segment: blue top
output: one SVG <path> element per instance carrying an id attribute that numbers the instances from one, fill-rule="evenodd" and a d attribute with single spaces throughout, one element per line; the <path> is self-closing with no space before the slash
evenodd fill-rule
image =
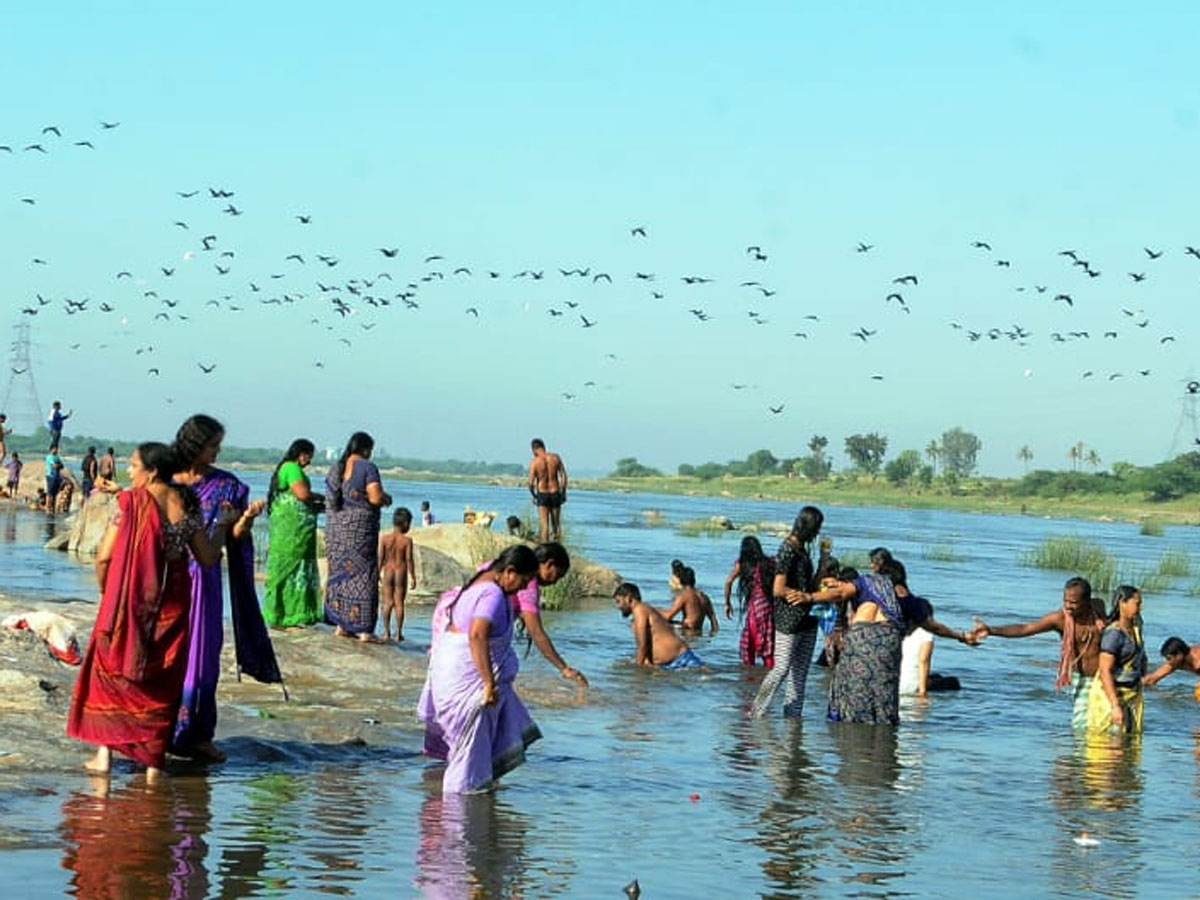
<path id="1" fill-rule="evenodd" d="M 1130 687 L 1138 685 L 1144 676 L 1147 666 L 1147 658 L 1139 629 L 1135 627 L 1132 636 L 1117 625 L 1113 623 L 1104 630 L 1101 640 L 1101 652 L 1112 654 L 1115 658 L 1113 673 L 1114 683 L 1119 686 Z"/>

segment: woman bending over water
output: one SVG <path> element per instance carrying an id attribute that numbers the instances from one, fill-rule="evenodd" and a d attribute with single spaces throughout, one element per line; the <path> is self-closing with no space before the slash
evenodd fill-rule
<path id="1" fill-rule="evenodd" d="M 426 724 L 425 754 L 448 763 L 443 778 L 443 793 L 465 793 L 489 788 L 496 779 L 524 762 L 526 748 L 542 735 L 512 687 L 520 664 L 512 643 L 516 618 L 511 597 L 527 586 L 537 573 L 538 563 L 533 551 L 521 544 L 508 547 L 489 567 L 475 574 L 460 591 L 445 593 L 434 611 L 429 670 L 418 704 L 418 718 Z"/>

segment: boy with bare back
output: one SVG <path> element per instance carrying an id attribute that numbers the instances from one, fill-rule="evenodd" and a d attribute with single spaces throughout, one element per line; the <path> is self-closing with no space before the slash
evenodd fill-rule
<path id="1" fill-rule="evenodd" d="M 544 443 L 539 437 L 530 441 L 533 455 L 529 470 L 529 489 L 539 513 L 539 541 L 544 542 L 550 540 L 559 541 L 561 537 L 560 517 L 562 504 L 566 502 L 568 479 L 564 464 L 558 454 L 547 451 Z"/>
<path id="2" fill-rule="evenodd" d="M 640 590 L 635 583 L 623 583 L 617 588 L 613 600 L 624 618 L 632 618 L 631 627 L 635 637 L 636 647 L 635 661 L 637 665 L 655 667 L 665 670 L 703 667 L 703 662 L 676 633 L 661 612 L 641 600 Z"/>
<path id="3" fill-rule="evenodd" d="M 403 628 L 407 590 L 417 587 L 416 570 L 413 557 L 413 541 L 408 535 L 412 522 L 412 512 L 405 507 L 398 507 L 393 514 L 393 530 L 382 537 L 379 552 L 379 561 L 383 584 L 383 601 L 382 605 L 384 636 L 385 641 L 391 641 L 390 619 L 394 609 L 396 621 L 396 641 L 404 641 Z"/>
<path id="4" fill-rule="evenodd" d="M 716 634 L 719 629 L 719 622 L 711 601 L 707 594 L 698 590 L 695 585 L 695 574 L 693 569 L 683 565 L 675 574 L 678 579 L 681 589 L 676 595 L 672 604 L 663 616 L 669 621 L 673 621 L 677 614 L 682 613 L 681 629 L 685 634 L 700 635 L 706 619 L 711 623 L 711 634 Z"/>

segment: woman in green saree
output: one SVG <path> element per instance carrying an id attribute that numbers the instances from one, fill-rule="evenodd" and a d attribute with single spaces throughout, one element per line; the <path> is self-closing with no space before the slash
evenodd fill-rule
<path id="1" fill-rule="evenodd" d="M 303 626 L 321 621 L 322 613 L 316 557 L 317 515 L 323 503 L 323 497 L 311 491 L 310 482 L 303 470 L 311 461 L 315 450 L 313 442 L 297 438 L 291 445 L 272 477 L 268 494 L 269 544 L 263 605 L 264 619 L 272 626 Z"/>

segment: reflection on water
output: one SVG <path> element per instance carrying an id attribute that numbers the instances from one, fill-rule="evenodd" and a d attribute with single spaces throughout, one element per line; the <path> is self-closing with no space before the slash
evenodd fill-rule
<path id="1" fill-rule="evenodd" d="M 420 837 L 417 849 L 417 883 L 426 897 L 442 900 L 523 896 L 530 889 L 528 896 L 548 896 L 546 883 L 535 886 L 534 879 L 524 876 L 522 863 L 528 819 L 493 794 L 435 795 L 426 798 L 420 810 Z"/>
<path id="2" fill-rule="evenodd" d="M 209 896 L 209 885 L 205 862 L 207 847 L 204 838 L 210 822 L 208 782 L 203 778 L 170 779 L 151 787 L 141 778 L 127 785 L 109 788 L 106 780 L 97 778 L 91 792 L 70 792 L 62 806 L 61 836 L 64 844 L 63 867 L 71 872 L 70 894 L 82 900 L 115 900 L 132 897 L 183 899 Z"/>
<path id="3" fill-rule="evenodd" d="M 1088 731 L 1072 735 L 1069 751 L 1053 760 L 1050 776 L 1050 800 L 1059 813 L 1061 830 L 1075 837 L 1086 835 L 1100 841 L 1100 849 L 1082 851 L 1075 841 L 1061 843 L 1054 864 L 1056 878 L 1063 890 L 1116 897 L 1136 894 L 1143 865 L 1139 851 L 1143 826 L 1141 804 L 1144 788 L 1144 776 L 1141 768 L 1142 736 Z M 1104 866 L 1099 868 L 1088 854 L 1104 855 Z"/>
<path id="4" fill-rule="evenodd" d="M 0 797 L 7 870 L 39 880 L 36 896 L 229 897 L 259 896 L 620 896 L 621 885 L 638 876 L 646 898 L 714 896 L 718 885 L 737 885 L 731 896 L 956 896 L 967 872 L 974 900 L 1007 895 L 1012 872 L 1028 875 L 1030 895 L 1194 894 L 1194 825 L 1200 810 L 1200 786 L 1200 742 L 1191 682 L 1173 678 L 1148 696 L 1142 744 L 1072 744 L 1069 699 L 1050 690 L 1057 645 L 1052 638 L 987 643 L 975 651 L 948 645 L 937 656 L 964 679 L 961 693 L 905 704 L 900 729 L 825 723 L 828 674 L 813 670 L 802 723 L 746 716 L 763 671 L 740 667 L 733 623 L 696 643 L 707 673 L 660 673 L 635 667 L 628 623 L 608 607 L 546 616 L 556 646 L 593 681 L 586 693 L 567 685 L 536 652 L 523 659 L 518 684 L 546 736 L 496 795 L 442 800 L 422 758 L 419 725 L 398 725 L 371 747 L 257 741 L 237 733 L 237 715 L 222 718 L 229 764 L 176 778 L 149 792 L 140 776 L 117 775 L 107 799 L 74 789 L 86 783 L 82 775 L 58 773 L 46 790 Z M 1016 622 L 1057 606 L 1063 575 L 1014 565 L 1013 560 L 1044 535 L 1078 527 L 1040 520 L 841 507 L 828 511 L 827 529 L 847 551 L 885 543 L 895 548 L 946 619 L 958 625 L 975 613 Z M 727 513 L 734 521 L 791 520 L 793 505 L 579 493 L 572 493 L 570 525 L 587 554 L 643 585 L 652 603 L 667 599 L 662 576 L 667 559 L 685 557 L 705 582 L 718 585 L 737 553 L 739 533 L 687 540 L 668 528 L 645 528 L 639 510 L 656 507 L 672 522 Z M 85 564 L 40 548 L 48 527 L 62 526 L 28 510 L 2 510 L 1 591 L 41 598 L 95 595 L 94 576 Z M 393 493 L 409 507 L 428 496 L 436 508 L 451 511 L 466 503 L 505 511 L 515 492 L 473 485 L 444 486 L 404 482 Z M 1149 643 L 1194 623 L 1195 602 L 1184 587 L 1157 595 L 1145 611 Z M 1088 538 L 1121 543 L 1121 556 L 1149 566 L 1166 545 L 1126 524 L 1087 524 Z M 1200 558 L 1200 531 L 1177 531 L 1168 539 Z M 925 545 L 953 545 L 954 559 L 924 559 Z M 428 609 L 410 611 L 415 635 L 428 634 Z M 1071 840 L 1085 830 L 1102 841 L 1086 851 Z"/>

